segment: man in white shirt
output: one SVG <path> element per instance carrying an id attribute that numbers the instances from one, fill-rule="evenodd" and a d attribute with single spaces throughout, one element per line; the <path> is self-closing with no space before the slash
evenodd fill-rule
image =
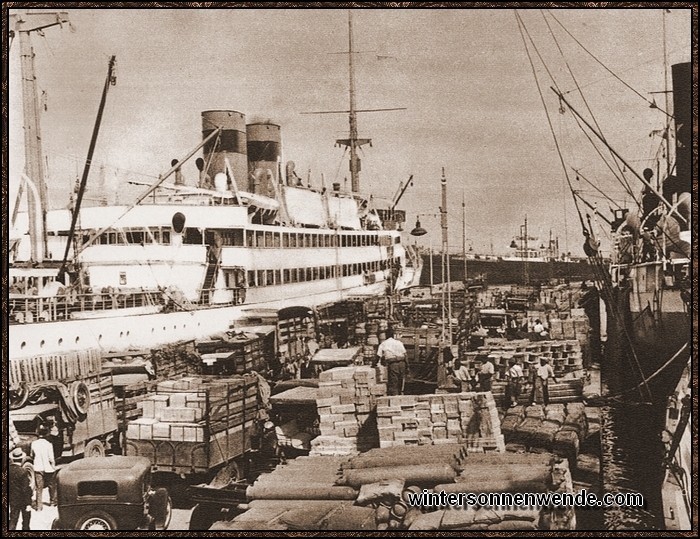
<path id="1" fill-rule="evenodd" d="M 545 405 L 549 404 L 548 382 L 550 378 L 557 382 L 553 369 L 546 358 L 542 357 L 540 359 L 540 364 L 536 369 L 532 397 L 532 404 L 541 402 Z"/>
<path id="2" fill-rule="evenodd" d="M 45 487 L 49 487 L 50 501 L 50 505 L 56 505 L 57 501 L 56 488 L 54 477 L 56 471 L 53 445 L 48 439 L 49 431 L 47 427 L 43 425 L 39 427 L 39 438 L 31 443 L 31 453 L 33 460 L 33 466 L 35 475 L 36 491 L 36 510 L 40 512 L 43 508 L 43 491 Z"/>
<path id="3" fill-rule="evenodd" d="M 511 407 L 518 405 L 518 400 L 521 390 L 521 383 L 524 375 L 522 367 L 517 362 L 515 359 L 511 359 L 509 368 L 507 372 L 507 398 L 508 406 Z"/>
<path id="4" fill-rule="evenodd" d="M 482 360 L 482 364 L 479 373 L 479 381 L 480 391 L 485 392 L 492 390 L 492 378 L 495 372 L 494 364 L 489 361 L 488 357 L 484 357 Z"/>
<path id="5" fill-rule="evenodd" d="M 533 331 L 536 335 L 537 340 L 543 340 L 548 338 L 548 334 L 546 329 L 543 323 L 538 319 L 534 323 Z"/>
<path id="6" fill-rule="evenodd" d="M 387 375 L 388 379 L 387 386 L 387 391 L 388 395 L 399 395 L 403 393 L 405 374 L 406 376 L 406 351 L 402 342 L 394 338 L 394 333 L 392 328 L 386 330 L 387 339 L 380 344 L 377 350 L 377 355 L 384 363 L 387 367 Z"/>

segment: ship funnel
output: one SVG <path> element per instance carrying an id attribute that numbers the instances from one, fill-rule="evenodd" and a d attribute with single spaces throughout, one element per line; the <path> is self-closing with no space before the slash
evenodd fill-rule
<path id="1" fill-rule="evenodd" d="M 674 191 L 678 194 L 685 192 L 692 193 L 692 185 L 691 181 L 692 173 L 692 92 L 693 83 L 691 62 L 676 64 L 672 66 L 673 89 L 673 113 L 675 121 L 676 157 L 676 171 L 678 183 Z"/>
<path id="2" fill-rule="evenodd" d="M 250 174 L 254 174 L 256 170 L 260 169 L 265 173 L 268 169 L 272 174 L 272 180 L 275 184 L 279 182 L 278 173 L 278 161 L 281 156 L 281 135 L 280 126 L 269 122 L 259 122 L 246 125 L 247 143 L 248 169 Z M 261 195 L 274 196 L 274 186 L 270 185 L 265 181 L 256 187 Z M 267 177 L 263 173 L 263 178 Z"/>
<path id="3" fill-rule="evenodd" d="M 229 161 L 238 189 L 249 191 L 248 177 L 247 146 L 245 115 L 237 111 L 223 110 L 211 110 L 202 112 L 202 134 L 204 138 L 211 134 L 217 127 L 223 127 L 219 137 L 215 137 L 204 146 L 204 161 L 210 163 L 206 172 L 209 177 L 215 178 L 220 173 L 226 173 L 226 158 Z"/>

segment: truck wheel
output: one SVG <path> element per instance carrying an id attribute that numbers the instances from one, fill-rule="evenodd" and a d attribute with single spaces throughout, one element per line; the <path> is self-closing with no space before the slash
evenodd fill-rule
<path id="1" fill-rule="evenodd" d="M 112 516 L 107 513 L 99 511 L 91 512 L 79 519 L 76 525 L 76 529 L 81 530 L 93 530 L 97 531 L 102 530 L 116 530 L 117 526 L 116 522 Z"/>
<path id="2" fill-rule="evenodd" d="M 76 381 L 71 385 L 70 392 L 75 410 L 77 411 L 79 415 L 87 415 L 91 401 L 91 397 L 89 389 L 86 383 L 81 381 Z"/>
<path id="3" fill-rule="evenodd" d="M 104 444 L 98 439 L 93 439 L 88 442 L 85 446 L 84 451 L 84 458 L 91 458 L 104 457 L 106 456 L 106 452 Z"/>
<path id="4" fill-rule="evenodd" d="M 192 511 L 189 523 L 189 530 L 194 531 L 204 531 L 209 530 L 213 523 L 220 519 L 221 514 L 221 510 L 217 507 L 206 504 L 197 504 Z"/>
<path id="5" fill-rule="evenodd" d="M 172 516 L 172 502 L 167 490 L 164 488 L 157 488 L 149 500 L 149 515 L 154 518 L 155 529 L 160 530 L 166 530 L 169 524 Z"/>

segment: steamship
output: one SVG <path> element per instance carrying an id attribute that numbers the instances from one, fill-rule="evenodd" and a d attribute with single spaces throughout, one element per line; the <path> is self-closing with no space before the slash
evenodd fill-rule
<path id="1" fill-rule="evenodd" d="M 183 340 L 201 338 L 229 329 L 261 309 L 279 309 L 292 306 L 311 307 L 340 300 L 350 295 L 381 295 L 409 285 L 419 277 L 419 260 L 402 242 L 398 224 L 401 213 L 390 207 L 381 208 L 373 198 L 359 193 L 360 160 L 356 151 L 367 139 L 358 139 L 354 99 L 351 94 L 350 137 L 338 142 L 349 147 L 352 190 L 342 190 L 340 184 L 314 189 L 297 178 L 293 163 L 281 163 L 281 127 L 273 123 L 247 123 L 244 113 L 232 110 L 211 110 L 201 113 L 203 141 L 148 188 L 135 204 L 46 210 L 42 194 L 43 175 L 38 113 L 31 103 L 24 104 L 25 125 L 32 125 L 27 142 L 27 173 L 22 177 L 28 193 L 28 213 L 20 212 L 11 226 L 9 359 L 95 348 L 110 351 L 150 347 Z M 184 185 L 182 167 L 195 157 L 200 177 L 196 186 Z M 23 84 L 36 99 L 35 74 L 23 72 Z M 114 80 L 110 69 L 102 99 Z M 62 22 L 42 21 L 41 29 Z M 20 32 L 35 32 L 27 23 Z M 62 254 L 71 250 L 72 256 L 61 261 Z"/>

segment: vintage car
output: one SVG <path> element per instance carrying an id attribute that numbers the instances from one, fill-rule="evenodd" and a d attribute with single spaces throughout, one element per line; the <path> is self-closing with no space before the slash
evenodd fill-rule
<path id="1" fill-rule="evenodd" d="M 105 457 L 84 458 L 73 462 L 61 468 L 57 475 L 58 518 L 53 522 L 52 529 L 75 530 L 109 530 L 166 529 L 170 521 L 172 510 L 172 503 L 167 490 L 163 488 L 155 489 L 151 488 L 151 463 L 146 457 L 111 456 Z"/>

